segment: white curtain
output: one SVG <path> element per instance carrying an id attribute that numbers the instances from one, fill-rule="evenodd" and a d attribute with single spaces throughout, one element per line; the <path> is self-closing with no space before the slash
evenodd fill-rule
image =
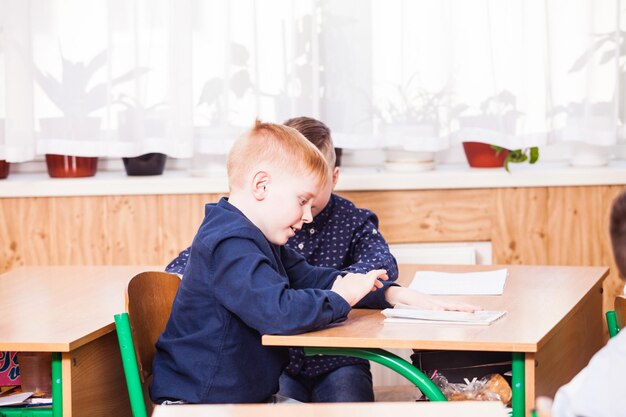
<path id="1" fill-rule="evenodd" d="M 626 116 L 624 8 L 618 0 L 90 0 L 0 0 L 0 158 L 19 163 L 46 153 L 112 157 L 158 152 L 179 158 L 226 153 L 234 139 L 257 118 L 278 122 L 301 114 L 320 118 L 332 128 L 337 145 L 348 148 L 398 147 L 413 150 L 442 150 L 462 140 L 486 141 L 513 148 L 568 140 L 611 146 L 624 137 L 623 121 Z"/>

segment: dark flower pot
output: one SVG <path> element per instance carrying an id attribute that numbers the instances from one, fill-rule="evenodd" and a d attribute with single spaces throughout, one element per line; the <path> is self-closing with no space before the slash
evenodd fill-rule
<path id="1" fill-rule="evenodd" d="M 149 153 L 135 157 L 122 157 L 127 175 L 132 176 L 162 175 L 167 157 L 167 155 L 160 153 Z"/>
<path id="2" fill-rule="evenodd" d="M 46 163 L 49 176 L 55 178 L 65 178 L 88 177 L 95 176 L 97 169 L 98 157 L 81 157 L 68 155 L 46 154 Z"/>
<path id="3" fill-rule="evenodd" d="M 483 168 L 490 168 L 503 167 L 504 163 L 509 151 L 504 149 L 497 154 L 496 150 L 489 144 L 477 142 L 463 142 L 463 147 L 470 167 Z"/>
<path id="4" fill-rule="evenodd" d="M 0 160 L 0 179 L 4 179 L 8 177 L 10 169 L 10 163 L 4 160 Z"/>

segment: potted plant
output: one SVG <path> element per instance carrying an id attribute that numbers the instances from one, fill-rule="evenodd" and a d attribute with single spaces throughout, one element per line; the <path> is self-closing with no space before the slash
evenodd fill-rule
<path id="1" fill-rule="evenodd" d="M 5 160 L 0 160 L 0 179 L 5 179 L 8 177 L 10 169 L 10 163 Z M 0 118 L 0 142 L 3 142 L 4 134 L 4 120 Z"/>
<path id="2" fill-rule="evenodd" d="M 91 116 L 92 113 L 106 106 L 110 87 L 132 79 L 137 76 L 137 68 L 111 80 L 110 83 L 102 82 L 90 87 L 90 83 L 95 73 L 107 64 L 107 51 L 103 50 L 88 63 L 68 61 L 61 53 L 62 65 L 62 75 L 60 81 L 48 73 L 43 73 L 39 68 L 35 68 L 35 78 L 41 88 L 62 113 L 64 117 L 44 118 L 39 119 L 42 137 L 50 139 L 73 140 L 97 139 L 100 133 L 100 118 Z M 46 160 L 49 176 L 54 177 L 84 177 L 96 175 L 98 158 L 75 155 L 62 155 L 46 153 Z"/>
<path id="3" fill-rule="evenodd" d="M 375 114 L 382 122 L 380 131 L 384 137 L 386 162 L 386 167 L 391 170 L 414 171 L 428 170 L 433 168 L 435 152 L 440 149 L 440 142 L 439 133 L 441 125 L 441 110 L 446 103 L 448 93 L 445 88 L 435 93 L 412 85 L 415 78 L 414 74 L 404 86 L 396 86 L 392 99 L 388 100 L 383 106 L 375 108 Z"/>
<path id="4" fill-rule="evenodd" d="M 626 32 L 622 30 L 617 33 L 613 31 L 592 34 L 593 40 L 588 47 L 576 60 L 567 73 L 572 74 L 586 70 L 588 75 L 593 71 L 599 70 L 603 66 L 610 66 L 615 77 L 614 82 L 613 95 L 606 100 L 602 101 L 591 95 L 578 101 L 572 101 L 555 106 L 550 114 L 553 118 L 553 125 L 557 128 L 553 137 L 570 142 L 571 155 L 570 160 L 570 165 L 585 167 L 607 165 L 611 155 L 612 147 L 618 143 L 618 130 L 626 124 L 626 118 L 622 109 L 626 103 L 626 93 L 623 87 L 626 82 L 626 67 L 624 63 L 626 56 L 625 40 Z M 622 129 L 621 135 L 625 134 Z"/>
<path id="5" fill-rule="evenodd" d="M 257 91 L 257 87 L 251 81 L 249 66 L 250 53 L 244 45 L 232 42 L 230 46 L 230 56 L 232 69 L 223 77 L 212 77 L 204 83 L 197 105 L 201 110 L 202 122 L 194 130 L 194 153 L 191 165 L 191 175 L 199 176 L 225 175 L 227 155 L 234 141 L 242 132 L 240 127 L 233 126 L 230 122 L 231 109 L 227 103 L 242 99 L 250 92 Z"/>
<path id="6" fill-rule="evenodd" d="M 539 157 L 539 151 L 538 147 L 534 147 L 510 150 L 496 145 L 478 142 L 463 142 L 464 150 L 470 167 L 481 168 L 485 168 L 504 167 L 507 172 L 509 172 L 509 163 L 519 163 L 527 161 L 531 164 L 536 163 Z"/>
<path id="7" fill-rule="evenodd" d="M 499 134 L 514 135 L 516 131 L 517 120 L 523 114 L 516 109 L 516 98 L 511 92 L 504 90 L 494 95 L 486 98 L 480 105 L 481 112 L 475 115 L 463 116 L 458 117 L 459 123 L 463 136 L 482 139 L 493 135 L 494 130 Z M 470 166 L 481 168 L 504 167 L 509 173 L 509 163 L 519 163 L 527 161 L 533 165 L 539 158 L 538 147 L 519 148 L 509 149 L 499 144 L 490 143 L 485 139 L 463 141 L 463 148 Z M 467 106 L 463 106 L 460 113 L 467 109 Z"/>
<path id="8" fill-rule="evenodd" d="M 146 107 L 138 100 L 132 97 L 123 94 L 118 101 L 127 108 L 118 114 L 118 128 L 119 136 L 122 141 L 136 141 L 142 139 L 163 139 L 165 135 L 165 120 L 159 109 L 165 105 L 165 103 L 159 103 L 152 106 Z M 154 153 L 146 153 L 138 156 L 122 158 L 127 175 L 132 176 L 157 175 L 162 175 L 167 157 L 164 153 L 152 152 Z"/>

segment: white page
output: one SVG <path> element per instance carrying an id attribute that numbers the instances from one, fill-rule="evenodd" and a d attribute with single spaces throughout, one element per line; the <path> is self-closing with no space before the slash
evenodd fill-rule
<path id="1" fill-rule="evenodd" d="M 502 295 L 508 273 L 507 269 L 498 269 L 500 270 L 464 273 L 455 273 L 428 271 L 417 271 L 409 287 L 427 294 L 438 295 Z"/>
<path id="2" fill-rule="evenodd" d="M 471 313 L 467 312 L 432 310 L 423 310 L 411 308 L 389 308 L 382 311 L 382 314 L 386 316 L 385 322 L 419 323 L 442 324 L 467 324 L 488 325 L 506 314 L 506 311 L 496 311 L 482 310 Z"/>
<path id="3" fill-rule="evenodd" d="M 32 392 L 22 392 L 24 393 L 19 393 L 0 397 L 0 406 L 16 405 L 21 404 L 33 394 Z"/>

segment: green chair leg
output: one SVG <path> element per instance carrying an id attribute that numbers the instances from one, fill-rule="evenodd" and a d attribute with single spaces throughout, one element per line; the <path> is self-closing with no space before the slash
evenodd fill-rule
<path id="1" fill-rule="evenodd" d="M 124 372 L 126 378 L 132 413 L 133 417 L 147 417 L 147 415 L 139 373 L 131 330 L 128 315 L 128 313 L 114 315 L 121 354 Z"/>
<path id="2" fill-rule="evenodd" d="M 387 367 L 398 373 L 407 379 L 417 387 L 426 397 L 432 401 L 448 401 L 440 389 L 424 374 L 407 361 L 394 354 L 381 349 L 367 348 L 327 348 L 307 347 L 304 352 L 308 355 L 314 355 L 318 354 L 327 355 L 336 355 L 357 357 L 375 362 Z"/>
<path id="3" fill-rule="evenodd" d="M 617 324 L 616 314 L 614 310 L 610 310 L 606 312 L 606 318 L 608 329 L 609 335 L 611 338 L 615 336 L 616 336 L 619 331 L 620 330 L 618 325 Z"/>

